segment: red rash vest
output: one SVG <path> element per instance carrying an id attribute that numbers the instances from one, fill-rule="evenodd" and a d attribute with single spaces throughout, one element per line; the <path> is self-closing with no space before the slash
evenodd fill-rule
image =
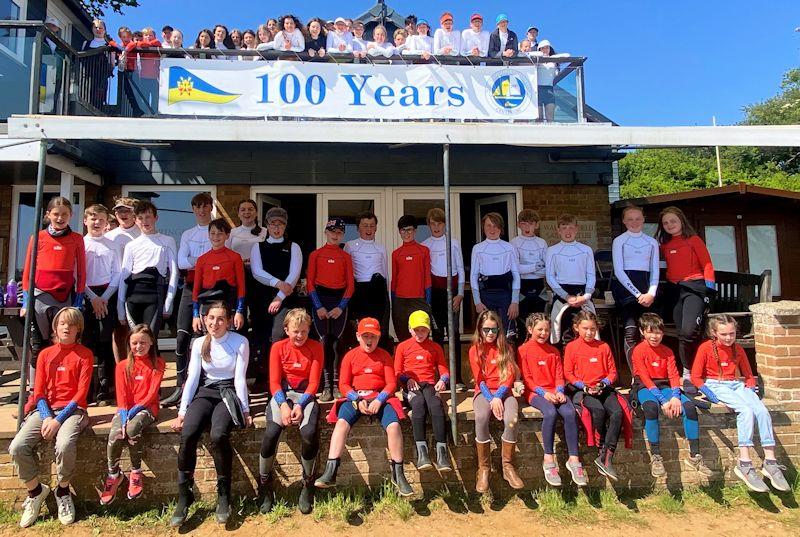
<path id="1" fill-rule="evenodd" d="M 647 389 L 656 387 L 654 379 L 668 379 L 671 388 L 680 387 L 682 383 L 673 351 L 663 344 L 653 347 L 646 341 L 641 341 L 633 350 L 632 355 L 633 373 Z"/>
<path id="2" fill-rule="evenodd" d="M 77 233 L 71 232 L 59 237 L 53 237 L 46 229 L 39 232 L 36 274 L 34 286 L 42 291 L 49 293 L 60 302 L 66 301 L 73 286 L 78 294 L 85 292 L 86 276 L 86 257 L 83 237 Z M 25 291 L 30 291 L 30 280 L 29 267 L 33 241 L 31 237 L 28 245 L 23 273 L 22 286 Z"/>
<path id="3" fill-rule="evenodd" d="M 558 349 L 547 343 L 541 344 L 531 339 L 519 348 L 519 361 L 526 390 L 526 400 L 536 393 L 536 389 L 541 388 L 546 392 L 555 393 L 557 387 L 563 388 L 565 383 L 562 361 Z"/>
<path id="4" fill-rule="evenodd" d="M 414 380 L 419 383 L 435 384 L 438 379 L 449 373 L 441 346 L 429 339 L 419 343 L 412 337 L 397 345 L 395 352 L 394 368 L 398 378 L 403 377 Z"/>
<path id="5" fill-rule="evenodd" d="M 714 354 L 712 341 L 708 340 L 702 343 L 699 347 L 694 360 L 691 372 L 692 383 L 699 388 L 704 385 L 706 379 L 725 380 L 737 380 L 737 368 L 747 387 L 756 387 L 756 382 L 744 349 L 739 345 L 727 346 L 717 343 L 717 349 L 718 361 Z"/>
<path id="6" fill-rule="evenodd" d="M 667 280 L 673 283 L 690 280 L 706 280 L 711 282 L 715 281 L 715 273 L 711 258 L 706 246 L 699 236 L 695 235 L 690 237 L 674 236 L 668 241 L 660 246 L 662 258 L 666 261 L 667 270 L 666 275 Z"/>
<path id="7" fill-rule="evenodd" d="M 594 386 L 606 377 L 613 384 L 617 379 L 617 372 L 612 353 L 609 346 L 603 342 L 595 340 L 588 342 L 582 339 L 576 339 L 565 346 L 564 361 L 564 373 L 567 381 L 574 385 L 579 381 L 588 386 Z"/>
<path id="8" fill-rule="evenodd" d="M 354 291 L 354 275 L 351 255 L 337 246 L 326 244 L 310 254 L 307 269 L 307 289 L 310 294 L 317 285 L 330 289 L 345 289 L 343 298 L 350 298 Z"/>
<path id="9" fill-rule="evenodd" d="M 295 389 L 304 381 L 309 381 L 304 393 L 315 395 L 319 387 L 320 377 L 324 361 L 324 353 L 322 345 L 317 341 L 309 339 L 300 347 L 296 347 L 291 340 L 287 338 L 273 344 L 270 350 L 269 365 L 269 380 L 270 390 L 273 395 L 283 389 L 283 380 L 285 379 L 290 388 Z"/>
<path id="10" fill-rule="evenodd" d="M 502 382 L 500 380 L 500 371 L 498 365 L 498 350 L 496 345 L 492 345 L 484 344 L 485 356 L 481 360 L 477 345 L 471 346 L 469 350 L 469 361 L 475 383 L 476 394 L 479 393 L 481 382 L 485 382 L 487 387 L 493 391 L 498 389 L 501 385 L 505 385 L 510 391 L 515 380 L 514 372 L 512 368 L 507 372 L 507 378 Z"/>
<path id="11" fill-rule="evenodd" d="M 161 357 L 157 357 L 155 368 L 151 365 L 149 357 L 134 357 L 133 373 L 129 377 L 126 371 L 128 363 L 128 359 L 123 360 L 117 364 L 115 372 L 117 405 L 118 408 L 128 410 L 138 405 L 143 406 L 157 419 L 159 408 L 159 392 L 165 369 L 165 362 Z"/>
<path id="12" fill-rule="evenodd" d="M 91 350 L 77 343 L 69 345 L 57 343 L 42 350 L 38 358 L 33 392 L 26 403 L 25 410 L 26 414 L 35 409 L 38 401 L 44 397 L 50 408 L 54 410 L 66 407 L 70 402 L 75 401 L 79 408 L 85 409 L 87 405 L 87 398 L 93 370 L 94 358 Z"/>
<path id="13" fill-rule="evenodd" d="M 200 256 L 195 264 L 192 296 L 193 302 L 198 302 L 200 291 L 212 289 L 218 281 L 224 280 L 237 289 L 237 298 L 245 298 L 245 285 L 244 264 L 240 255 L 226 246 L 218 250 L 211 250 Z"/>
<path id="14" fill-rule="evenodd" d="M 426 294 L 425 290 L 431 287 L 431 273 L 430 250 L 426 247 L 416 242 L 403 243 L 403 244 L 392 252 L 392 269 L 391 290 L 397 298 L 424 298 Z"/>

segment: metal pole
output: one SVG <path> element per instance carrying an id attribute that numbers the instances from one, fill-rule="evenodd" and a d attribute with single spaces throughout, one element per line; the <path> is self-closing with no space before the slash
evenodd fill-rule
<path id="1" fill-rule="evenodd" d="M 455 357 L 455 347 L 452 339 L 455 332 L 455 316 L 452 307 L 453 300 L 452 281 L 452 258 L 450 189 L 449 162 L 450 144 L 443 144 L 443 176 L 446 248 L 446 284 L 447 288 L 448 348 L 449 368 L 451 376 L 450 383 L 451 431 L 454 445 L 458 445 L 457 405 L 456 393 L 456 360 L 462 357 Z"/>
<path id="2" fill-rule="evenodd" d="M 43 32 L 40 28 L 36 33 L 33 44 L 31 63 L 31 76 L 30 99 L 28 110 L 30 115 L 39 114 L 40 89 L 43 83 L 46 88 L 46 78 L 42 82 L 42 59 L 43 37 Z"/>
<path id="3" fill-rule="evenodd" d="M 721 187 L 723 186 L 723 180 L 722 175 L 721 164 L 720 151 L 719 146 L 715 146 L 716 160 L 718 175 L 718 186 Z M 712 116 L 712 122 L 713 126 L 716 126 L 716 120 L 715 116 Z"/>
<path id="4" fill-rule="evenodd" d="M 28 270 L 29 276 L 29 291 L 27 295 L 22 354 L 21 363 L 19 396 L 17 413 L 17 431 L 21 427 L 24 416 L 24 408 L 26 401 L 26 395 L 30 357 L 30 343 L 31 327 L 34 319 L 35 299 L 34 289 L 38 249 L 38 237 L 40 229 L 40 221 L 42 212 L 44 183 L 46 167 L 47 145 L 46 139 L 41 139 L 38 167 L 33 228 L 30 245 L 31 253 Z M 27 292 L 23 288 L 23 293 Z"/>
<path id="5" fill-rule="evenodd" d="M 585 88 L 584 81 L 583 64 L 576 69 L 576 103 L 577 119 L 578 123 L 586 123 L 585 110 Z"/>

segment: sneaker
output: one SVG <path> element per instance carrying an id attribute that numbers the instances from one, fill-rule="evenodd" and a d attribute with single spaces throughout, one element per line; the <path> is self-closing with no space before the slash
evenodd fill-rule
<path id="1" fill-rule="evenodd" d="M 132 470 L 129 476 L 129 484 L 128 488 L 127 497 L 130 501 L 137 498 L 143 493 L 143 474 L 141 470 Z"/>
<path id="2" fill-rule="evenodd" d="M 784 476 L 783 471 L 786 467 L 771 461 L 769 462 L 765 461 L 761 471 L 762 475 L 767 478 L 774 489 L 781 492 L 787 492 L 791 490 L 791 488 Z"/>
<path id="3" fill-rule="evenodd" d="M 119 471 L 116 476 L 108 475 L 105 481 L 104 488 L 100 496 L 100 505 L 109 505 L 114 501 L 118 489 L 124 481 L 125 477 L 123 472 Z"/>
<path id="4" fill-rule="evenodd" d="M 559 474 L 558 465 L 554 463 L 543 463 L 544 476 L 548 484 L 555 487 L 559 487 L 563 484 Z"/>
<path id="5" fill-rule="evenodd" d="M 325 388 L 322 393 L 320 398 L 319 401 L 325 403 L 333 401 L 333 396 L 332 392 L 330 388 Z"/>
<path id="6" fill-rule="evenodd" d="M 566 468 L 567 468 L 571 475 L 572 481 L 579 487 L 583 487 L 588 485 L 588 480 L 585 473 L 584 469 L 581 463 L 572 463 L 568 461 L 566 464 Z"/>
<path id="7" fill-rule="evenodd" d="M 62 525 L 68 525 L 74 523 L 76 514 L 75 508 L 71 493 L 61 496 L 55 495 L 58 511 L 58 519 Z"/>
<path id="8" fill-rule="evenodd" d="M 690 397 L 698 396 L 698 390 L 691 380 L 691 372 L 688 368 L 684 368 L 682 378 L 682 387 L 685 394 Z"/>
<path id="9" fill-rule="evenodd" d="M 598 457 L 596 458 L 594 462 L 601 474 L 614 481 L 618 481 L 618 476 L 612 464 L 613 452 L 603 449 Z"/>
<path id="10" fill-rule="evenodd" d="M 769 488 L 759 476 L 751 462 L 745 465 L 738 461 L 734 468 L 734 474 L 738 477 L 746 484 L 749 489 L 755 492 L 768 492 Z"/>
<path id="11" fill-rule="evenodd" d="M 657 455 L 653 454 L 655 455 L 651 455 L 651 475 L 657 478 L 666 475 L 666 470 L 664 464 L 662 455 Z"/>
<path id="12" fill-rule="evenodd" d="M 685 461 L 688 466 L 696 471 L 702 475 L 706 477 L 711 477 L 714 475 L 714 471 L 706 465 L 703 458 L 701 454 L 698 453 L 697 455 L 687 457 Z"/>
<path id="13" fill-rule="evenodd" d="M 26 528 L 32 525 L 38 517 L 40 513 L 41 507 L 51 490 L 47 485 L 41 483 L 41 493 L 33 498 L 29 496 L 24 500 L 22 513 L 20 521 L 20 528 Z"/>

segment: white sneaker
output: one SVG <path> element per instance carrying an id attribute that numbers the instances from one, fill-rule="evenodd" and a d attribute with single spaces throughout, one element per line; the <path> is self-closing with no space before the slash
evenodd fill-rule
<path id="1" fill-rule="evenodd" d="M 47 485 L 41 484 L 42 491 L 38 496 L 34 497 L 28 496 L 23 503 L 23 509 L 20 521 L 20 528 L 26 528 L 32 525 L 38 517 L 40 513 L 41 507 L 51 490 Z"/>
<path id="2" fill-rule="evenodd" d="M 68 525 L 74 522 L 76 515 L 74 504 L 71 493 L 61 497 L 55 495 L 58 508 L 58 518 L 62 525 Z"/>

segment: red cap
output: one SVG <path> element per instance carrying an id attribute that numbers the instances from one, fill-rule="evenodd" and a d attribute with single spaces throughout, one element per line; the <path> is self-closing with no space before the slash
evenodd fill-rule
<path id="1" fill-rule="evenodd" d="M 358 334 L 362 334 L 369 333 L 378 336 L 382 335 L 381 334 L 379 321 L 373 318 L 368 317 L 361 319 L 358 324 L 357 331 Z"/>
<path id="2" fill-rule="evenodd" d="M 448 13 L 447 11 L 443 13 L 440 18 L 440 23 L 448 19 L 453 20 L 453 16 L 449 11 Z"/>
<path id="3" fill-rule="evenodd" d="M 483 21 L 483 16 L 478 13 L 473 13 L 470 18 L 470 22 L 476 19 L 481 19 L 479 20 Z"/>

